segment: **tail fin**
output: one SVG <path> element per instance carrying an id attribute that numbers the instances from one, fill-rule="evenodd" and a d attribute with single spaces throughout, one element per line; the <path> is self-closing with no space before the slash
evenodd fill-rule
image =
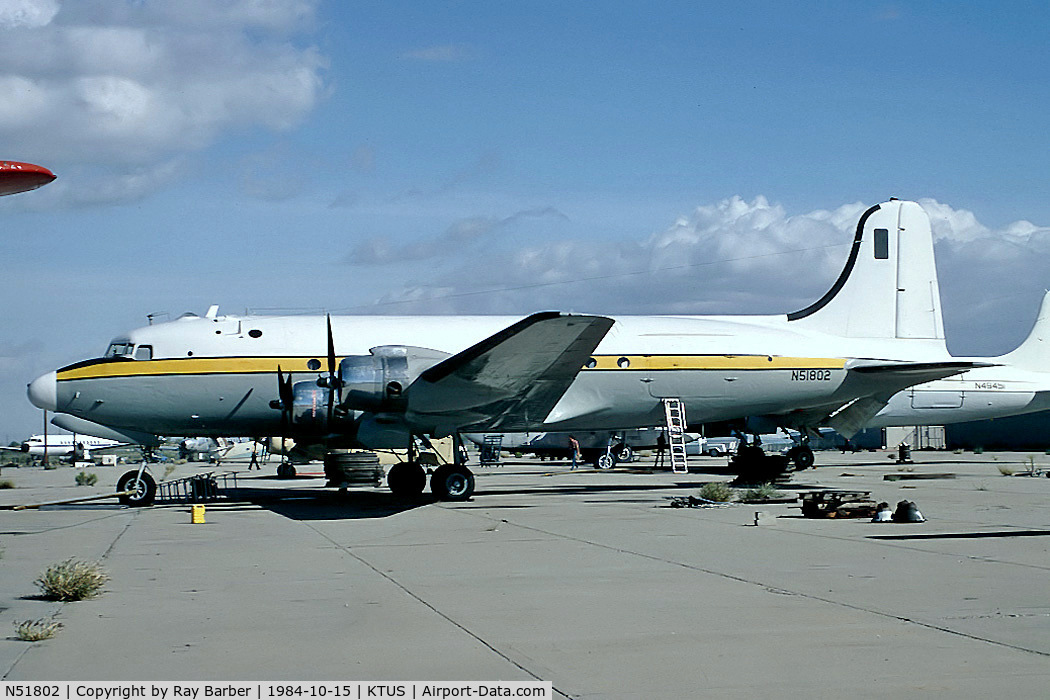
<path id="1" fill-rule="evenodd" d="M 806 308 L 788 315 L 788 319 L 802 327 L 848 337 L 922 339 L 943 341 L 944 335 L 930 221 L 924 210 L 915 202 L 892 200 L 872 207 L 861 216 L 846 265 L 832 288 L 818 301 Z"/>
<path id="2" fill-rule="evenodd" d="M 1050 371 L 1050 290 L 1044 295 L 1038 316 L 1027 338 L 1015 350 L 998 358 L 1004 362 L 1025 369 L 1043 371 Z"/>

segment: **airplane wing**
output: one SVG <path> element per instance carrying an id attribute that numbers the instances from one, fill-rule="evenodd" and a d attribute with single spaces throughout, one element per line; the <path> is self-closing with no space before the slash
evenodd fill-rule
<path id="1" fill-rule="evenodd" d="M 409 418 L 412 422 L 436 426 L 438 434 L 469 426 L 472 431 L 515 430 L 540 424 L 568 388 L 589 357 L 614 323 L 612 319 L 599 316 L 562 314 L 557 312 L 541 312 L 528 317 L 463 351 L 445 359 L 424 371 L 407 391 Z"/>
<path id="2" fill-rule="evenodd" d="M 85 445 L 85 451 L 91 454 L 100 454 L 129 447 L 137 447 L 137 443 L 121 443 L 119 444 L 102 446 L 100 447 L 94 447 Z"/>

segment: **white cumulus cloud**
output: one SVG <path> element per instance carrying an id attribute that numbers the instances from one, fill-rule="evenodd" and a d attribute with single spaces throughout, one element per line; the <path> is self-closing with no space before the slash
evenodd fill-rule
<path id="1" fill-rule="evenodd" d="M 133 3 L 87 0 L 76 2 L 0 0 L 0 86 L 6 99 L 0 107 L 0 140 L 18 144 L 18 151 L 4 156 L 63 166 L 65 172 L 88 173 L 93 162 L 140 172 L 216 142 L 225 133 L 255 126 L 284 131 L 298 125 L 325 94 L 325 60 L 318 49 L 303 40 L 313 20 L 317 0 L 190 0 L 173 3 Z M 76 186 L 65 177 L 48 194 Z"/>
<path id="2" fill-rule="evenodd" d="M 603 240 L 579 223 L 579 237 L 515 246 L 487 258 L 484 267 L 468 262 L 452 269 L 415 274 L 403 291 L 384 294 L 379 311 L 512 313 L 548 308 L 606 313 L 685 314 L 787 313 L 807 306 L 826 291 L 844 266 L 859 217 L 869 205 L 857 202 L 790 216 L 784 207 L 759 196 L 749 200 L 738 196 L 697 207 L 661 231 L 620 241 Z M 1022 220 L 994 230 L 980 223 L 974 213 L 932 200 L 919 202 L 931 216 L 949 347 L 959 354 L 994 354 L 1014 347 L 1030 325 L 1044 289 L 1050 285 L 1050 229 Z M 359 263 L 381 262 L 382 255 Z"/>
<path id="3" fill-rule="evenodd" d="M 37 27 L 46 26 L 52 20 L 59 10 L 59 0 L 0 0 L 0 28 L 25 27 Z"/>

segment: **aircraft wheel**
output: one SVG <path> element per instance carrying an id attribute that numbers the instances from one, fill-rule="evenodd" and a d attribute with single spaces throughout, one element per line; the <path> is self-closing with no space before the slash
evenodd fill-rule
<path id="1" fill-rule="evenodd" d="M 149 506 L 153 504 L 156 496 L 157 486 L 153 477 L 147 472 L 143 471 L 140 477 L 138 469 L 128 472 L 121 476 L 117 483 L 117 492 L 133 491 L 132 495 L 123 495 L 118 497 L 119 502 L 124 505 L 139 507 Z"/>
<path id="2" fill-rule="evenodd" d="M 294 478 L 297 472 L 295 468 L 291 463 L 283 462 L 277 466 L 277 477 L 283 479 Z"/>
<path id="3" fill-rule="evenodd" d="M 462 501 L 469 499 L 473 494 L 475 487 L 475 479 L 473 474 L 470 470 L 463 466 L 451 464 L 446 464 L 437 468 L 431 476 L 431 491 L 439 500 Z"/>
<path id="4" fill-rule="evenodd" d="M 422 493 L 426 484 L 426 473 L 422 466 L 414 462 L 402 462 L 392 466 L 387 475 L 387 485 L 394 495 L 400 497 L 416 497 Z"/>
<path id="5" fill-rule="evenodd" d="M 634 459 L 634 455 L 632 447 L 624 443 L 620 443 L 613 448 L 613 453 L 616 462 L 631 463 Z"/>
<path id="6" fill-rule="evenodd" d="M 612 469 L 616 464 L 616 460 L 613 455 L 607 452 L 601 452 L 595 459 L 595 465 L 598 469 L 605 470 Z"/>
<path id="7" fill-rule="evenodd" d="M 795 447 L 791 456 L 796 469 L 803 470 L 813 467 L 815 460 L 814 454 L 811 448 L 807 445 Z"/>

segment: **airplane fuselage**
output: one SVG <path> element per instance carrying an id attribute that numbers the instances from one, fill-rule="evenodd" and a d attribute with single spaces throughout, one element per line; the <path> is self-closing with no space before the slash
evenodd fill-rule
<path id="1" fill-rule="evenodd" d="M 943 361 L 949 359 L 942 343 L 919 340 L 842 338 L 796 327 L 783 316 L 657 317 L 619 317 L 549 416 L 535 416 L 534 428 L 548 431 L 618 429 L 656 425 L 663 422 L 662 398 L 682 398 L 691 423 L 714 421 L 748 415 L 775 414 L 837 404 L 878 389 L 888 396 L 911 381 L 895 386 L 848 369 L 858 361 Z M 325 376 L 326 334 L 324 317 L 189 317 L 141 328 L 113 341 L 108 357 L 76 363 L 36 380 L 29 390 L 34 402 L 105 425 L 186 436 L 277 435 L 281 430 L 281 415 L 269 405 L 278 395 L 277 369 L 292 373 L 296 382 Z M 450 317 L 360 317 L 332 317 L 332 332 L 337 356 L 367 355 L 371 347 L 387 344 L 409 345 L 456 353 L 520 320 L 516 317 L 484 316 Z"/>

